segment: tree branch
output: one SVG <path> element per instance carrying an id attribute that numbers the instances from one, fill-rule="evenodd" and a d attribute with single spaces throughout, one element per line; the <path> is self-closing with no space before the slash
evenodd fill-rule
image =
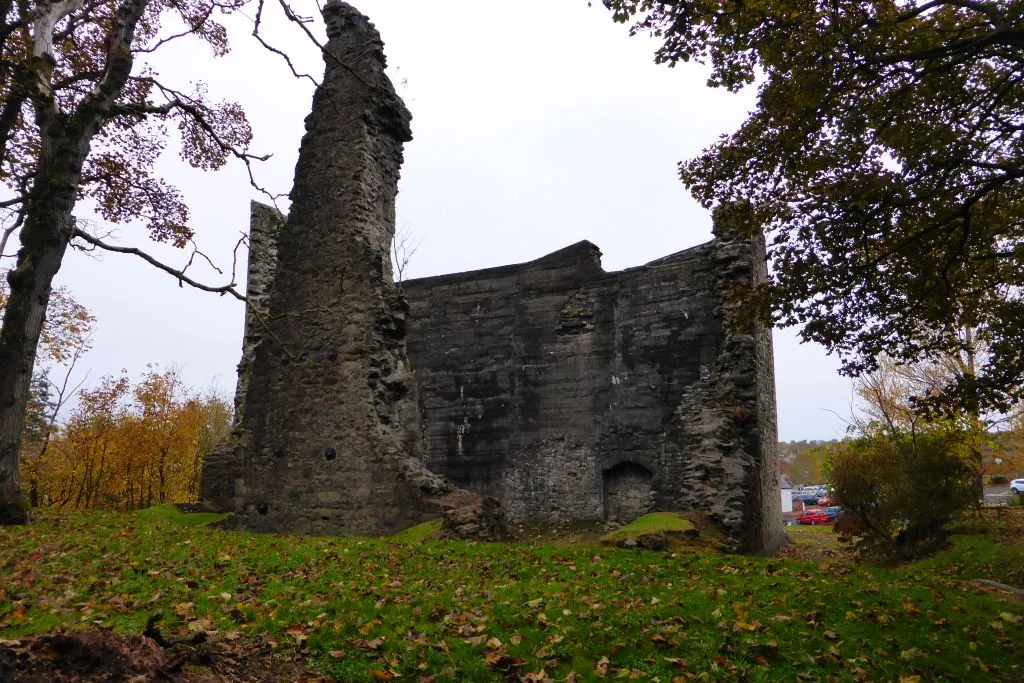
<path id="1" fill-rule="evenodd" d="M 283 10 L 285 15 L 289 20 L 298 25 L 308 38 L 321 52 L 326 57 L 344 69 L 364 86 L 373 91 L 380 91 L 379 87 L 366 81 L 352 66 L 345 62 L 319 42 L 306 25 L 307 21 L 305 21 L 294 12 L 286 0 L 278 0 L 279 3 Z"/>
<path id="2" fill-rule="evenodd" d="M 24 221 L 25 213 L 23 208 L 17 212 L 15 223 L 4 229 L 2 234 L 0 234 L 0 258 L 4 258 L 6 256 L 14 256 L 14 254 L 9 255 L 5 255 L 4 251 L 10 238 L 17 229 L 21 226 Z"/>
<path id="3" fill-rule="evenodd" d="M 102 75 L 91 92 L 82 102 L 73 115 L 70 127 L 79 137 L 78 144 L 84 148 L 108 116 L 117 99 L 121 95 L 130 76 L 134 60 L 131 46 L 137 23 L 152 0 L 126 0 L 117 8 L 108 36 L 107 55 Z"/>
<path id="4" fill-rule="evenodd" d="M 113 252 L 135 255 L 159 269 L 175 277 L 179 282 L 179 286 L 186 284 L 197 289 L 222 295 L 228 294 L 241 301 L 246 302 L 247 298 L 235 289 L 236 285 L 233 281 L 226 285 L 218 286 L 205 285 L 189 277 L 182 271 L 165 264 L 139 249 L 132 247 L 123 247 L 106 243 L 76 227 L 73 231 L 73 237 L 79 238 L 95 247 Z"/>
<path id="5" fill-rule="evenodd" d="M 255 155 L 236 148 L 221 137 L 207 119 L 202 107 L 193 103 L 192 99 L 183 93 L 164 85 L 150 76 L 145 79 L 162 92 L 169 101 L 164 105 L 131 105 L 122 107 L 122 113 L 149 114 L 165 115 L 176 110 L 191 120 L 223 151 L 238 159 L 245 165 L 250 185 L 259 192 L 269 198 L 272 204 L 276 207 L 276 200 L 284 194 L 273 194 L 257 182 L 252 167 L 252 161 L 267 161 L 272 154 Z"/>
<path id="6" fill-rule="evenodd" d="M 1005 25 L 1005 16 L 1000 13 L 992 6 L 972 0 L 932 0 L 913 8 L 895 18 L 900 23 L 913 19 L 938 7 L 952 6 L 970 10 L 986 16 L 993 25 L 999 27 Z"/>
<path id="7" fill-rule="evenodd" d="M 259 33 L 262 20 L 262 13 L 264 8 L 265 0 L 259 0 L 256 13 L 252 35 L 263 47 L 272 53 L 281 57 L 286 63 L 293 76 L 298 79 L 307 79 L 314 84 L 314 86 L 319 87 L 319 82 L 309 74 L 298 72 L 290 58 L 285 52 L 269 44 Z"/>
<path id="8" fill-rule="evenodd" d="M 43 58 L 53 61 L 53 40 L 56 23 L 82 6 L 84 0 L 60 0 L 46 6 L 44 10 L 38 13 L 33 24 L 32 55 L 37 58 Z"/>

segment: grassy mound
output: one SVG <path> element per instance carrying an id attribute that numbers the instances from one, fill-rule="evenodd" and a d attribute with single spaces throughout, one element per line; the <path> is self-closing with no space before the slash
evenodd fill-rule
<path id="1" fill-rule="evenodd" d="M 406 529 L 391 536 L 392 540 L 402 543 L 419 543 L 436 537 L 441 528 L 441 520 L 432 520 Z"/>
<path id="2" fill-rule="evenodd" d="M 602 536 L 599 541 L 608 544 L 617 544 L 629 538 L 635 539 L 640 536 L 660 531 L 669 534 L 679 534 L 696 531 L 696 526 L 692 521 L 672 512 L 655 512 L 643 516 L 629 523 Z"/>
<path id="3" fill-rule="evenodd" d="M 139 519 L 145 523 L 154 524 L 164 524 L 185 527 L 197 527 L 215 524 L 230 516 L 230 513 L 188 512 L 183 512 L 170 503 L 147 508 L 138 512 Z"/>

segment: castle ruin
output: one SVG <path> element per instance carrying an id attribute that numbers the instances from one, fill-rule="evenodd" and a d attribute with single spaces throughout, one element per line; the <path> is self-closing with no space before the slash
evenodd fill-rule
<path id="1" fill-rule="evenodd" d="M 585 241 L 525 264 L 406 281 L 400 294 L 392 280 L 390 253 L 402 143 L 410 141 L 409 115 L 384 74 L 383 45 L 371 23 L 346 3 L 330 2 L 324 9 L 331 55 L 306 125 L 288 219 L 268 207 L 252 204 L 248 310 L 239 379 L 235 439 L 206 459 L 201 496 L 215 505 L 234 510 L 240 527 L 262 530 L 328 533 L 388 533 L 438 514 L 434 500 L 452 484 L 502 501 L 511 521 L 630 520 L 651 510 L 698 511 L 724 531 L 737 551 L 770 551 L 783 540 L 777 484 L 775 402 L 771 329 L 736 317 L 735 294 L 767 278 L 763 240 L 723 233 L 710 242 L 622 272 L 605 273 L 597 246 Z"/>
<path id="2" fill-rule="evenodd" d="M 314 97 L 296 168 L 290 216 L 284 222 L 270 209 L 256 207 L 250 259 L 250 301 L 236 403 L 239 415 L 234 441 L 207 460 L 202 481 L 203 497 L 228 503 L 235 513 L 236 524 L 248 529 L 308 533 L 385 533 L 400 530 L 437 513 L 425 498 L 446 492 L 446 484 L 423 469 L 419 456 L 418 399 L 404 348 L 404 304 L 393 282 L 390 257 L 402 144 L 411 139 L 410 115 L 384 72 L 385 59 L 379 33 L 358 11 L 343 2 L 331 2 L 323 9 L 328 38 L 325 76 Z"/>

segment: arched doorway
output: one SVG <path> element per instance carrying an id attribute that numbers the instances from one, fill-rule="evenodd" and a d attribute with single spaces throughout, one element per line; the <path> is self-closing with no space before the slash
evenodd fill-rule
<path id="1" fill-rule="evenodd" d="M 604 517 L 606 521 L 615 521 L 621 523 L 627 523 L 649 512 L 652 508 L 652 473 L 641 465 L 631 462 L 622 462 L 603 472 Z"/>

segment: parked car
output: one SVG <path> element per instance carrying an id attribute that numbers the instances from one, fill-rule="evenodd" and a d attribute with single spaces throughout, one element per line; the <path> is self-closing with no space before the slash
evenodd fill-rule
<path id="1" fill-rule="evenodd" d="M 826 510 L 809 510 L 797 515 L 797 522 L 802 525 L 825 525 L 833 522 L 835 518 L 830 516 Z"/>
<path id="2" fill-rule="evenodd" d="M 1014 494 L 1019 494 L 1024 495 L 1024 479 L 1014 479 L 1010 484 L 1010 491 Z"/>
<path id="3" fill-rule="evenodd" d="M 823 496 L 823 491 L 816 487 L 807 487 L 800 493 L 799 498 L 804 504 L 817 504 L 817 501 Z"/>

